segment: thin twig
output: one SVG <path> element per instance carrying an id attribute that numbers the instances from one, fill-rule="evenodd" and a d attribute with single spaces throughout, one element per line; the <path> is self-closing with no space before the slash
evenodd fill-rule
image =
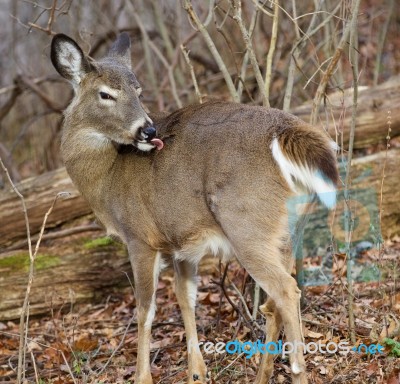
<path id="1" fill-rule="evenodd" d="M 266 60 L 265 85 L 265 94 L 268 101 L 269 99 L 270 89 L 272 73 L 272 64 L 275 50 L 277 41 L 278 28 L 279 16 L 279 0 L 275 0 L 274 7 L 274 12 L 271 37 L 270 45 Z"/>
<path id="2" fill-rule="evenodd" d="M 350 251 L 350 247 L 353 223 L 352 216 L 349 205 L 349 191 L 351 180 L 351 166 L 353 151 L 356 123 L 358 99 L 358 67 L 357 44 L 357 22 L 359 6 L 361 0 L 354 0 L 352 5 L 350 27 L 350 42 L 349 57 L 352 69 L 353 79 L 353 96 L 352 115 L 349 142 L 346 171 L 344 195 L 346 203 L 345 214 L 345 225 L 346 233 L 348 233 L 346 244 L 347 279 L 348 289 L 348 304 L 349 324 L 350 338 L 353 344 L 356 340 L 355 335 L 355 321 L 353 309 L 354 297 L 352 275 L 352 263 Z"/>
<path id="3" fill-rule="evenodd" d="M 289 110 L 292 96 L 296 66 L 296 64 L 300 55 L 300 47 L 298 48 L 300 41 L 303 41 L 303 38 L 298 38 L 295 44 L 292 49 L 292 54 L 290 60 L 288 72 L 288 78 L 284 96 L 284 101 L 283 108 L 284 112 Z M 296 19 L 292 19 L 295 27 L 296 35 L 299 36 L 300 29 Z M 311 21 L 309 29 L 315 18 L 315 14 Z M 295 12 L 295 7 L 293 7 L 293 11 Z"/>
<path id="4" fill-rule="evenodd" d="M 301 38 L 295 42 L 292 49 L 288 72 L 288 78 L 286 87 L 285 91 L 283 109 L 285 111 L 289 111 L 290 109 L 291 100 L 294 82 L 296 66 L 301 52 L 306 40 L 309 39 L 330 21 L 331 19 L 339 9 L 341 5 L 341 0 L 335 8 L 330 15 L 323 20 L 319 25 L 314 28 L 317 19 L 318 9 L 314 12 L 307 31 L 303 34 Z M 296 30 L 302 32 L 297 24 L 297 20 L 300 16 L 295 20 L 291 18 L 295 25 Z"/>
<path id="5" fill-rule="evenodd" d="M 240 100 L 241 99 L 245 82 L 247 68 L 248 64 L 249 56 L 249 52 L 246 50 L 242 63 L 240 72 L 239 83 L 237 88 L 237 92 L 239 96 Z M 257 17 L 258 17 L 259 9 L 260 8 L 256 7 L 253 14 L 250 22 L 249 31 L 249 35 L 252 36 L 255 28 Z"/>
<path id="6" fill-rule="evenodd" d="M 34 368 L 34 372 L 35 376 L 36 384 L 40 384 L 39 377 L 37 369 L 37 367 L 34 355 L 32 350 L 30 351 L 31 355 L 32 364 Z"/>
<path id="7" fill-rule="evenodd" d="M 148 76 L 152 86 L 153 92 L 157 95 L 159 94 L 158 89 L 157 78 L 154 67 L 153 63 L 153 59 L 151 55 L 149 44 L 150 39 L 149 35 L 146 30 L 137 11 L 133 0 L 126 3 L 131 7 L 133 16 L 138 25 L 142 36 L 143 46 L 145 57 L 146 67 L 148 71 Z"/>
<path id="8" fill-rule="evenodd" d="M 389 5 L 387 13 L 388 13 L 387 17 L 380 31 L 379 39 L 377 49 L 375 66 L 374 73 L 373 85 L 375 86 L 378 84 L 379 76 L 381 68 L 381 61 L 383 52 L 384 44 L 386 39 L 387 33 L 391 18 L 392 18 L 394 13 L 393 12 L 394 8 L 395 0 L 389 0 Z"/>
<path id="9" fill-rule="evenodd" d="M 225 367 L 214 377 L 214 381 L 219 378 L 222 374 L 222 373 L 228 369 L 235 363 L 237 363 L 235 362 L 245 354 L 243 352 L 241 353 L 232 361 Z"/>
<path id="10" fill-rule="evenodd" d="M 243 318 L 249 326 L 255 325 L 258 329 L 262 329 L 261 328 L 258 323 L 254 321 L 252 317 L 242 294 L 233 283 L 229 279 L 229 283 L 233 286 L 239 297 L 244 307 L 246 312 L 246 316 L 234 302 L 233 302 L 228 293 L 225 286 L 225 281 L 227 277 L 228 268 L 229 266 L 229 262 L 225 267 L 224 273 L 222 278 L 219 282 L 211 280 L 213 283 L 218 285 L 221 289 L 225 297 L 229 303 L 236 312 L 238 316 Z"/>
<path id="11" fill-rule="evenodd" d="M 246 301 L 240 291 L 232 281 L 230 281 L 231 284 L 238 296 L 243 305 L 243 306 L 248 317 L 252 324 L 253 325 L 259 330 L 264 331 L 264 330 L 254 319 L 248 308 Z"/>
<path id="12" fill-rule="evenodd" d="M 100 371 L 97 374 L 97 376 L 101 375 L 105 370 L 112 360 L 116 353 L 122 346 L 124 342 L 129 329 L 136 315 L 132 316 L 128 324 L 125 329 L 124 333 L 119 344 L 117 346 L 113 351 L 111 355 Z"/>
<path id="13" fill-rule="evenodd" d="M 60 112 L 65 108 L 56 102 L 54 102 L 54 98 L 52 98 L 45 93 L 34 81 L 25 76 L 18 76 L 17 81 L 24 85 L 39 96 L 43 101 L 50 109 L 54 111 Z"/>
<path id="14" fill-rule="evenodd" d="M 50 82 L 57 82 L 64 81 L 63 79 L 59 79 L 54 76 L 43 76 L 45 77 L 33 78 L 35 79 L 30 79 L 31 82 L 35 84 L 39 84 L 43 82 L 49 81 Z M 13 85 L 9 85 L 2 88 L 0 88 L 0 95 L 13 91 L 20 88 L 20 85 L 18 81 L 18 77 L 17 75 L 14 79 L 14 83 Z"/>
<path id="15" fill-rule="evenodd" d="M 252 318 L 255 320 L 257 320 L 257 316 L 260 303 L 260 291 L 261 289 L 259 284 L 255 282 L 254 291 L 253 307 Z"/>
<path id="16" fill-rule="evenodd" d="M 381 183 L 380 188 L 380 199 L 379 216 L 379 220 L 380 226 L 382 229 L 382 224 L 383 202 L 383 189 L 385 174 L 386 165 L 387 163 L 388 151 L 390 147 L 391 133 L 391 127 L 392 123 L 391 116 L 391 112 L 389 109 L 387 117 L 387 127 L 388 127 L 386 139 L 386 146 L 385 157 L 383 166 L 382 171 Z"/>
<path id="17" fill-rule="evenodd" d="M 12 93 L 8 100 L 4 103 L 0 109 L 0 122 L 6 117 L 15 104 L 18 98 L 22 92 L 21 88 L 19 86 L 15 86 L 12 91 Z M 0 91 L 0 95 L 1 95 L 2 91 L 1 89 Z"/>
<path id="18" fill-rule="evenodd" d="M 32 262 L 36 258 L 40 245 L 48 218 L 52 211 L 58 199 L 67 197 L 71 194 L 64 192 L 59 192 L 55 197 L 52 203 L 52 204 L 46 213 L 41 227 L 38 239 L 36 243 L 35 249 Z"/>
<path id="19" fill-rule="evenodd" d="M 353 27 L 354 20 L 357 20 L 358 15 L 353 13 L 356 8 L 357 10 L 357 3 L 359 6 L 359 0 L 355 0 L 355 2 L 353 5 L 351 17 L 347 22 L 340 41 L 332 58 L 324 74 L 323 75 L 318 87 L 313 101 L 310 119 L 310 123 L 314 126 L 317 122 L 318 116 L 318 110 L 322 99 L 325 93 L 326 88 L 331 77 L 336 67 L 343 52 L 344 48 L 348 41 L 351 32 Z"/>
<path id="20" fill-rule="evenodd" d="M 5 167 L 7 168 L 10 174 L 11 179 L 15 181 L 15 182 L 19 182 L 21 179 L 21 177 L 18 171 L 16 166 L 13 164 L 11 152 L 0 142 L 0 157 L 2 157 L 4 162 Z"/>
<path id="21" fill-rule="evenodd" d="M 232 0 L 233 10 L 234 8 L 234 14 L 233 18 L 237 23 L 241 32 L 244 41 L 246 46 L 246 50 L 249 52 L 249 56 L 250 60 L 257 83 L 259 91 L 261 94 L 263 102 L 263 106 L 268 107 L 270 106 L 268 98 L 265 90 L 265 86 L 264 82 L 259 66 L 253 46 L 250 34 L 243 22 L 242 16 L 241 5 L 241 0 Z"/>
<path id="22" fill-rule="evenodd" d="M 60 351 L 68 371 L 74 383 L 75 384 L 77 384 L 77 382 L 74 376 L 70 366 L 63 351 Z"/>
<path id="23" fill-rule="evenodd" d="M 194 10 L 190 0 L 184 0 L 183 4 L 183 8 L 185 9 L 193 23 L 194 23 L 202 35 L 204 39 L 222 74 L 226 83 L 232 99 L 233 101 L 238 102 L 240 101 L 233 82 L 228 70 L 224 62 L 204 24 L 200 20 Z"/>
<path id="24" fill-rule="evenodd" d="M 29 276 L 33 275 L 33 264 L 32 262 L 33 258 L 31 238 L 30 231 L 28 215 L 25 200 L 23 196 L 19 191 L 13 182 L 5 165 L 0 157 L 0 163 L 1 167 L 5 173 L 8 180 L 13 190 L 17 195 L 21 201 L 23 213 L 24 213 L 28 243 L 28 247 L 30 260 L 30 267 Z M 18 384 L 22 383 L 22 375 L 25 346 L 24 329 L 25 331 L 25 316 L 27 312 L 28 302 L 28 295 L 26 295 L 21 312 L 20 318 L 19 331 L 20 336 L 19 345 L 18 363 L 17 374 L 17 380 Z"/>
<path id="25" fill-rule="evenodd" d="M 150 47 L 156 54 L 159 58 L 167 70 L 168 76 L 171 86 L 171 91 L 178 108 L 182 108 L 182 102 L 181 102 L 178 94 L 174 76 L 173 71 L 173 67 L 168 63 L 166 59 L 161 52 L 154 43 L 150 40 L 149 39 L 148 43 Z"/>
<path id="26" fill-rule="evenodd" d="M 152 4 L 154 11 L 155 19 L 159 32 L 164 43 L 168 59 L 171 63 L 174 59 L 175 55 L 175 51 L 171 40 L 170 35 L 167 29 L 164 16 L 161 9 L 162 4 L 157 0 L 152 0 Z M 183 75 L 179 67 L 174 68 L 176 78 L 179 85 L 182 88 L 185 84 L 185 80 Z"/>
<path id="27" fill-rule="evenodd" d="M 55 18 L 55 14 L 57 2 L 57 0 L 53 0 L 53 2 L 51 8 L 48 22 L 47 26 L 47 30 L 50 31 L 52 30 L 52 26 Z"/>
<path id="28" fill-rule="evenodd" d="M 184 56 L 184 58 L 189 68 L 193 84 L 195 89 L 195 93 L 198 99 L 200 104 L 202 103 L 202 96 L 200 92 L 197 80 L 194 72 L 194 68 L 190 60 L 189 56 L 189 52 L 181 43 L 180 48 Z"/>

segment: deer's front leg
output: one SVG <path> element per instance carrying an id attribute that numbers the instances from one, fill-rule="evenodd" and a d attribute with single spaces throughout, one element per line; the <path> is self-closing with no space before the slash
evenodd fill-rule
<path id="1" fill-rule="evenodd" d="M 152 322 L 155 314 L 155 295 L 160 267 L 161 257 L 161 253 L 153 250 L 145 244 L 136 242 L 128 245 L 129 255 L 133 271 L 137 307 L 138 337 L 137 354 L 137 363 L 135 379 L 135 383 L 140 384 L 153 384 L 150 367 L 150 351 L 151 329 Z"/>
<path id="2" fill-rule="evenodd" d="M 188 356 L 188 384 L 201 383 L 206 383 L 208 378 L 207 373 L 207 369 L 200 351 L 199 346 L 195 320 L 195 307 L 197 291 L 196 270 L 195 266 L 186 261 L 180 261 L 174 260 L 175 280 L 175 291 L 179 305 L 181 310 L 185 328 L 187 342 Z"/>

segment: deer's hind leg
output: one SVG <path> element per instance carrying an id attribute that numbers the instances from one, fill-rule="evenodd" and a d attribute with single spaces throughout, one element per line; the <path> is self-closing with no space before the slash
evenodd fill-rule
<path id="1" fill-rule="evenodd" d="M 268 338 L 276 339 L 279 332 L 279 322 L 282 321 L 287 341 L 292 343 L 293 349 L 289 356 L 291 365 L 293 383 L 300 384 L 307 383 L 305 369 L 306 367 L 303 354 L 303 338 L 301 324 L 300 309 L 300 297 L 301 293 L 294 278 L 288 272 L 280 262 L 280 252 L 279 248 L 268 247 L 267 243 L 264 243 L 264 253 L 259 247 L 263 245 L 261 243 L 256 247 L 253 246 L 236 248 L 239 260 L 253 278 L 270 297 L 270 303 L 271 315 L 270 322 L 267 326 Z M 273 362 L 267 359 L 262 368 L 266 368 L 271 367 Z"/>
<path id="2" fill-rule="evenodd" d="M 277 342 L 282 326 L 282 319 L 280 313 L 276 307 L 275 302 L 269 297 L 265 303 L 259 307 L 266 319 L 265 330 L 265 343 L 266 345 L 271 342 Z M 261 364 L 257 373 L 255 384 L 267 384 L 272 376 L 274 369 L 274 358 L 277 356 L 271 353 L 267 353 L 263 356 Z M 294 262 L 292 254 L 291 242 L 287 239 L 282 250 L 283 262 L 288 272 L 291 272 Z"/>
<path id="3" fill-rule="evenodd" d="M 266 318 L 265 333 L 266 331 L 265 342 L 266 345 L 271 342 L 276 342 L 278 338 L 282 325 L 282 320 L 279 312 L 276 307 L 275 302 L 270 298 L 268 298 L 265 304 L 260 307 L 261 311 Z M 254 384 L 267 384 L 272 376 L 274 369 L 274 360 L 275 354 L 267 353 L 263 355 L 261 364 L 258 370 L 256 379 Z"/>
<path id="4" fill-rule="evenodd" d="M 237 257 L 240 263 L 267 294 L 274 304 L 275 308 L 271 317 L 272 321 L 266 330 L 272 334 L 267 337 L 276 338 L 279 330 L 278 321 L 282 320 L 287 342 L 292 343 L 293 350 L 289 355 L 292 372 L 292 382 L 298 384 L 303 384 L 307 383 L 305 362 L 303 354 L 303 339 L 300 312 L 300 297 L 301 293 L 294 278 L 290 274 L 286 260 L 286 255 L 281 251 L 282 240 L 287 233 L 287 218 L 283 209 L 281 210 L 282 214 L 277 210 L 274 216 L 268 215 L 269 210 L 257 205 L 257 210 L 251 210 L 242 206 L 240 210 L 230 204 L 223 207 L 222 203 L 218 208 L 218 218 L 224 232 L 233 246 Z M 265 371 L 264 378 L 271 370 L 272 361 L 267 359 L 262 366 Z M 264 376 L 260 373 L 259 380 Z"/>
<path id="5" fill-rule="evenodd" d="M 293 351 L 289 355 L 291 364 L 293 383 L 300 384 L 307 383 L 305 372 L 305 364 L 302 345 L 303 341 L 299 309 L 300 301 L 300 291 L 294 278 L 275 260 L 279 258 L 279 250 L 272 251 L 272 249 L 267 247 L 268 252 L 264 253 L 264 261 L 261 257 L 261 253 L 257 255 L 257 251 L 253 251 L 253 258 L 249 253 L 244 257 L 238 258 L 242 264 L 253 278 L 268 295 L 274 303 L 275 309 L 271 317 L 272 323 L 268 325 L 267 331 L 272 333 L 271 337 L 276 339 L 279 328 L 278 322 L 281 317 L 287 341 L 293 344 Z M 239 251 L 238 255 L 245 253 Z M 273 363 L 267 361 L 270 365 Z M 278 317 L 276 311 L 279 315 Z"/>

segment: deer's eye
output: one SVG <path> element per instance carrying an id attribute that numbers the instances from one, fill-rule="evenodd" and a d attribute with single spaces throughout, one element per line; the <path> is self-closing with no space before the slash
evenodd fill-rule
<path id="1" fill-rule="evenodd" d="M 106 100 L 110 100 L 115 101 L 116 99 L 109 94 L 105 92 L 100 91 L 102 92 L 98 93 L 100 94 L 101 99 Z"/>

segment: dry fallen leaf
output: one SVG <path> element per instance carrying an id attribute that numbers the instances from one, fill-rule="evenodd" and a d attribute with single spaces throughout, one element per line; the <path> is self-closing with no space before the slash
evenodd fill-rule
<path id="1" fill-rule="evenodd" d="M 280 374 L 279 374 L 276 379 L 277 383 L 281 384 L 285 383 L 286 378 L 282 375 Z"/>
<path id="2" fill-rule="evenodd" d="M 320 374 L 325 375 L 327 374 L 327 369 L 323 366 L 322 365 L 318 367 L 319 371 Z"/>
<path id="3" fill-rule="evenodd" d="M 315 332 L 311 330 L 308 330 L 307 328 L 305 336 L 313 339 L 318 339 L 323 337 L 325 336 L 321 333 Z"/>

